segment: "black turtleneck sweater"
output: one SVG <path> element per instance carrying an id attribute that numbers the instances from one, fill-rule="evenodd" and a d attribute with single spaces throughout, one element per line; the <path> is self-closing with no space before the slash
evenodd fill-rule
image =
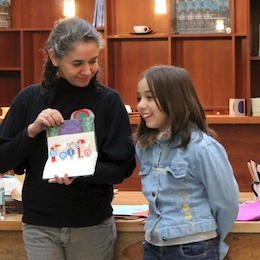
<path id="1" fill-rule="evenodd" d="M 135 167 L 134 147 L 131 140 L 131 129 L 128 116 L 121 98 L 117 92 L 100 84 L 101 91 L 97 92 L 95 86 L 91 84 L 83 88 L 76 88 L 63 79 L 60 79 L 58 85 L 58 93 L 51 107 L 60 111 L 66 121 L 74 111 L 85 108 L 89 109 L 95 114 L 95 128 L 98 152 L 98 159 L 94 175 L 90 177 L 83 177 L 75 179 L 71 185 L 50 184 L 47 180 L 42 180 L 42 173 L 47 157 L 47 141 L 45 130 L 36 138 L 30 138 L 27 134 L 27 128 L 36 118 L 41 111 L 49 107 L 44 97 L 41 93 L 41 84 L 32 85 L 22 90 L 14 100 L 6 117 L 0 126 L 0 173 L 12 169 L 21 170 L 26 168 L 26 176 L 23 188 L 23 222 L 29 224 L 56 227 L 79 227 L 95 225 L 100 223 L 112 214 L 111 202 L 113 195 L 113 184 L 120 183 L 132 174 Z"/>

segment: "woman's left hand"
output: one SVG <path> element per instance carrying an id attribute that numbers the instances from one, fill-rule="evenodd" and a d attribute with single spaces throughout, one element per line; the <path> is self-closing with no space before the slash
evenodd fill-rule
<path id="1" fill-rule="evenodd" d="M 49 179 L 48 182 L 51 183 L 57 183 L 62 184 L 69 185 L 73 182 L 76 177 L 69 177 L 68 174 L 65 174 L 64 177 L 60 177 L 56 175 L 55 174 L 53 179 Z"/>

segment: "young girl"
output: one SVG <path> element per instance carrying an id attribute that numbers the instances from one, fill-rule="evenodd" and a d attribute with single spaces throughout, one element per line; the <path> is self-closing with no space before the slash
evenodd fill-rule
<path id="1" fill-rule="evenodd" d="M 46 61 L 44 65 L 43 79 L 41 83 L 28 86 L 19 93 L 13 102 L 7 115 L 0 126 L 0 172 L 4 172 L 10 169 L 21 172 L 25 169 L 26 173 L 22 194 L 23 202 L 23 236 L 29 260 L 54 260 L 58 259 L 95 260 L 111 260 L 113 256 L 114 244 L 116 236 L 115 222 L 112 213 L 113 184 L 121 182 L 132 174 L 135 167 L 135 152 L 131 137 L 132 133 L 127 112 L 120 96 L 116 91 L 101 84 L 98 80 L 97 76 L 99 69 L 98 60 L 99 52 L 103 45 L 101 34 L 96 31 L 89 22 L 76 17 L 58 21 L 51 33 L 45 45 Z M 53 171 L 53 178 L 48 181 L 42 179 L 43 169 L 47 159 L 46 126 L 56 126 L 69 119 L 73 113 L 81 111 L 88 108 L 95 116 L 95 130 L 98 154 L 94 175 L 89 177 L 75 178 L 69 178 L 64 170 L 64 178 L 59 178 Z"/>
<path id="2" fill-rule="evenodd" d="M 196 93 L 191 77 L 184 69 L 171 66 L 155 66 L 144 72 L 139 81 L 137 97 L 138 103 L 137 108 L 141 116 L 141 121 L 136 136 L 136 153 L 138 162 L 140 166 L 140 175 L 142 179 L 142 190 L 149 203 L 149 214 L 146 222 L 143 260 L 199 259 L 223 259 L 228 250 L 228 246 L 223 242 L 236 218 L 239 204 L 239 192 L 237 183 L 234 177 L 232 168 L 225 150 L 214 138 L 215 134 L 207 125 L 204 111 Z"/>

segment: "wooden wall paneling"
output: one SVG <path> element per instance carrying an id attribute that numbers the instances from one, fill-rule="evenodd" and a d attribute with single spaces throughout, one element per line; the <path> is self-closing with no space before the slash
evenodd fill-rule
<path id="1" fill-rule="evenodd" d="M 110 35 L 120 35 L 124 34 L 124 35 L 128 34 L 133 31 L 133 25 L 146 25 L 158 33 L 166 33 L 168 30 L 169 13 L 157 15 L 155 15 L 155 8 L 154 1 L 149 2 L 145 1 L 135 0 L 128 1 L 114 0 L 107 0 L 108 9 L 113 13 L 108 13 L 108 18 L 110 21 L 111 28 L 109 30 Z M 111 4 L 112 8 L 109 7 Z"/>
<path id="2" fill-rule="evenodd" d="M 20 32 L 18 31 L 3 31 L 5 30 L 1 31 L 0 44 L 0 68 L 10 68 L 8 69 L 19 67 L 21 66 L 20 53 L 21 55 L 20 44 Z"/>
<path id="3" fill-rule="evenodd" d="M 177 38 L 173 40 L 176 47 L 173 59 L 175 59 L 174 63 L 178 66 L 184 67 L 191 74 L 200 99 L 204 107 L 220 107 L 228 109 L 228 99 L 235 96 L 235 88 L 232 76 L 232 63 L 230 62 L 232 58 L 232 44 L 231 37 L 207 37 L 203 38 L 190 36 L 190 37 Z"/>
<path id="4" fill-rule="evenodd" d="M 9 71 L 1 70 L 0 73 L 0 107 L 5 106 L 10 106 L 11 103 L 14 98 L 20 90 L 21 82 L 20 77 L 21 79 L 21 74 L 20 70 L 15 70 Z"/>
<path id="5" fill-rule="evenodd" d="M 124 180 L 121 184 L 118 184 L 114 185 L 114 188 L 117 189 L 124 191 L 141 191 L 141 177 L 138 175 L 139 171 L 139 167 L 137 166 L 133 173 L 129 178 L 125 179 Z"/>
<path id="6" fill-rule="evenodd" d="M 246 34 L 247 34 L 248 30 L 248 0 L 239 1 L 235 0 L 237 1 L 232 1 L 231 11 L 233 15 L 232 15 L 231 19 L 232 27 L 232 31 L 233 29 L 235 33 Z"/>
<path id="7" fill-rule="evenodd" d="M 50 31 L 39 31 L 35 30 L 37 31 L 24 31 L 23 52 L 24 53 L 23 58 L 23 73 L 24 75 L 23 88 L 28 86 L 29 85 L 33 84 L 38 83 L 41 81 L 44 61 L 42 50 L 47 39 L 49 35 Z"/>
<path id="8" fill-rule="evenodd" d="M 168 62 L 167 50 L 168 48 L 167 38 L 158 39 L 148 38 L 143 38 L 141 42 L 139 38 L 133 38 L 119 39 L 115 38 L 113 39 L 109 39 L 109 53 L 110 51 L 109 57 L 108 74 L 110 79 L 109 86 L 119 91 L 125 103 L 130 105 L 132 109 L 136 110 L 136 92 L 137 82 L 142 72 L 148 68 L 155 65 L 162 64 L 167 64 Z"/>
<path id="9" fill-rule="evenodd" d="M 81 0 L 75 0 L 75 12 L 76 16 L 82 17 L 81 18 L 86 20 L 92 24 L 93 24 L 94 10 L 95 4 L 95 0 L 87 0 L 89 1 Z"/>
<path id="10" fill-rule="evenodd" d="M 258 56 L 259 48 L 259 33 L 260 15 L 260 1 L 258 0 L 250 0 L 250 13 L 251 11 L 250 20 L 250 44 L 251 56 Z"/>
<path id="11" fill-rule="evenodd" d="M 133 173 L 130 177 L 126 179 L 120 184 L 114 185 L 114 188 L 116 188 L 120 190 L 129 191 L 141 191 L 141 177 L 138 175 L 139 171 L 139 166 L 137 162 L 136 163 L 136 167 Z M 131 125 L 132 127 L 132 131 L 134 134 L 137 130 L 137 128 L 139 121 L 139 119 L 137 119 L 136 122 Z"/>
<path id="12" fill-rule="evenodd" d="M 259 141 L 260 125 L 258 124 L 228 124 L 222 125 L 210 124 L 210 127 L 215 130 L 218 135 L 218 141 L 223 145 L 227 152 L 230 161 L 234 170 L 234 174 L 238 182 L 239 186 L 241 192 L 246 191 L 251 191 L 251 184 L 252 180 L 247 167 L 247 162 L 252 159 L 257 163 L 260 158 L 260 146 L 258 145 Z"/>
<path id="13" fill-rule="evenodd" d="M 183 67 L 184 61 L 183 62 L 184 52 L 183 42 L 182 38 L 177 38 L 173 37 L 172 39 L 171 37 L 171 65 L 176 66 Z"/>
<path id="14" fill-rule="evenodd" d="M 111 35 L 115 34 L 116 28 L 116 15 L 114 13 L 116 2 L 117 1 L 111 0 L 104 0 L 105 4 L 105 8 L 106 12 L 105 17 L 105 26 L 106 30 L 105 31 L 106 35 Z"/>
<path id="15" fill-rule="evenodd" d="M 260 97 L 260 59 L 254 60 L 252 59 L 250 63 L 251 65 L 251 76 L 250 74 L 251 82 L 251 96 L 254 97 Z"/>
<path id="16" fill-rule="evenodd" d="M 61 18 L 64 18 L 63 13 L 63 0 L 45 0 L 40 2 L 33 0 L 12 0 L 11 4 L 12 28 L 35 28 L 39 27 L 44 28 L 48 27 L 52 29 L 54 21 L 55 21 Z"/>
<path id="17" fill-rule="evenodd" d="M 250 96 L 247 90 L 248 90 L 247 83 L 247 78 L 249 73 L 248 68 L 248 57 L 247 44 L 247 40 L 245 36 L 237 36 L 239 37 L 235 37 L 235 47 L 234 45 L 235 51 L 234 59 L 235 63 L 234 65 L 235 67 L 235 75 L 234 79 L 236 94 L 235 92 L 235 97 L 238 98 L 245 98 L 248 100 Z"/>

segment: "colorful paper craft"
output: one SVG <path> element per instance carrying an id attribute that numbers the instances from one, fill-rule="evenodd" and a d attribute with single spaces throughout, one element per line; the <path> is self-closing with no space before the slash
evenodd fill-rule
<path id="1" fill-rule="evenodd" d="M 66 120 L 59 126 L 47 127 L 46 131 L 48 147 L 48 159 L 45 165 L 43 175 L 43 179 L 53 178 L 55 174 L 62 177 L 66 174 L 70 177 L 93 175 L 98 154 L 97 152 L 94 125 L 94 116 L 91 110 L 85 117 L 79 117 L 74 119 Z"/>

